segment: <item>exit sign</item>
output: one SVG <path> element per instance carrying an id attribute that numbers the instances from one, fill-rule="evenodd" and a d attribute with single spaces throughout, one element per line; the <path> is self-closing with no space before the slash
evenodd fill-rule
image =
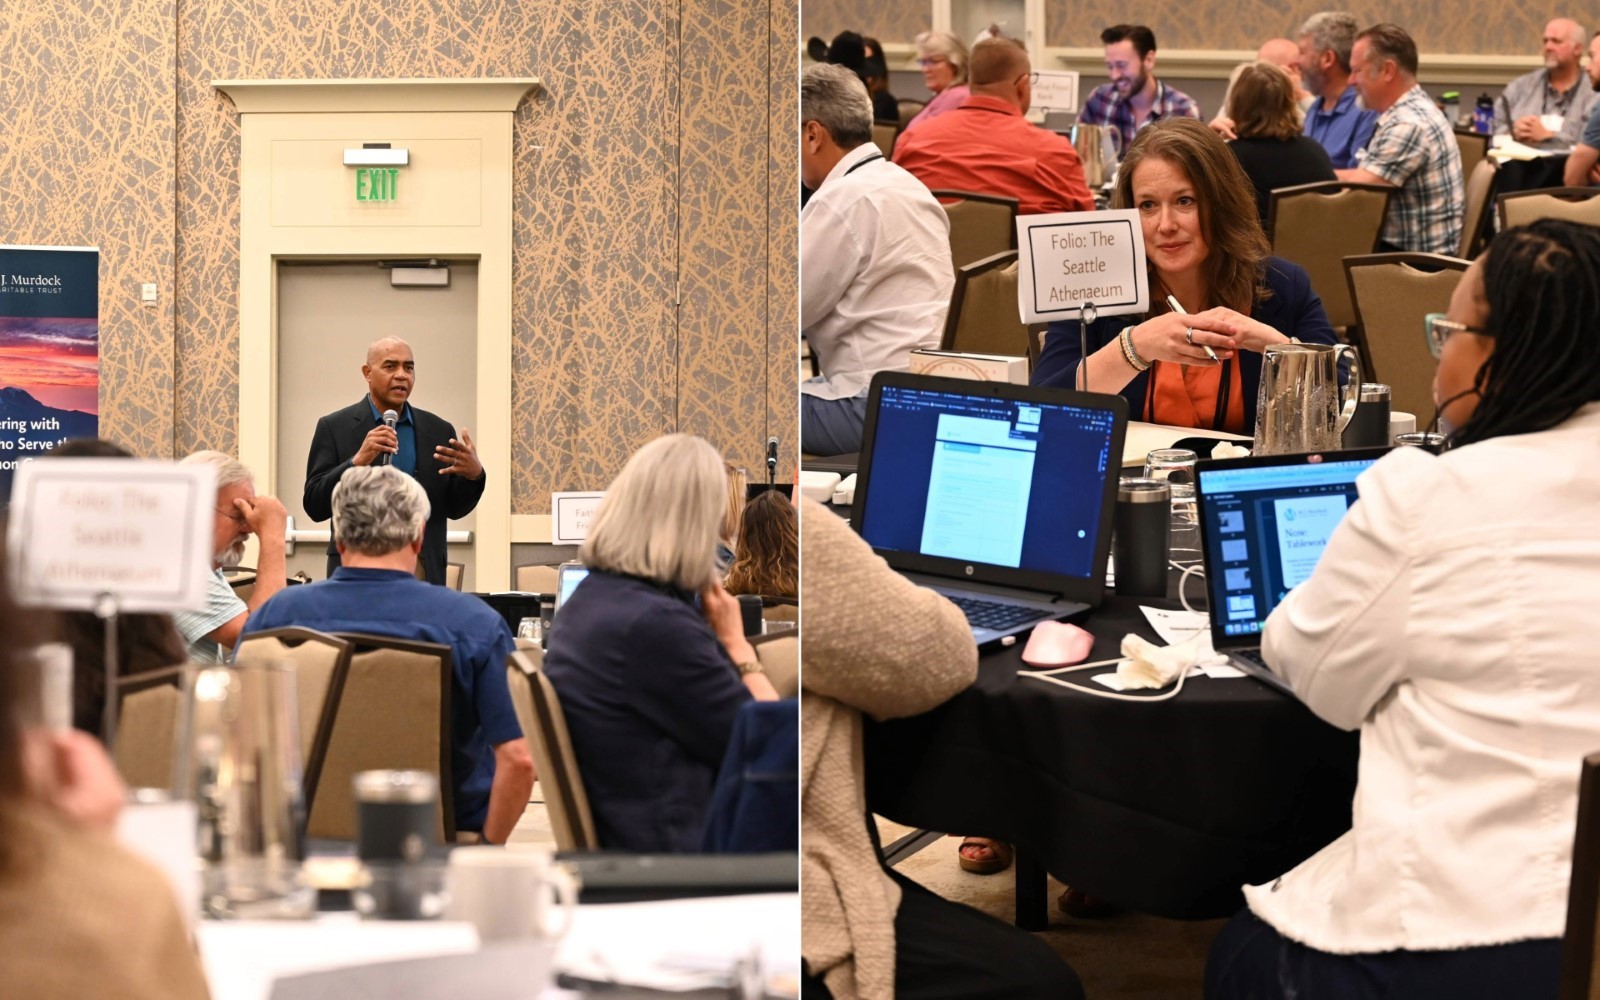
<path id="1" fill-rule="evenodd" d="M 396 200 L 398 168 L 363 168 L 356 169 L 356 201 L 361 202 L 389 202 Z"/>

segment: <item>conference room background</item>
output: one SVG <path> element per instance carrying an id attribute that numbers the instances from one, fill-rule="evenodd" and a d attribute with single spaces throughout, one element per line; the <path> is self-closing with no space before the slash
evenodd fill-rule
<path id="1" fill-rule="evenodd" d="M 701 433 L 740 465 L 762 470 L 765 438 L 780 437 L 782 478 L 789 479 L 796 457 L 796 0 L 568 3 L 551 0 L 420 1 L 409 5 L 340 3 L 335 0 L 112 0 L 7 6 L 0 33 L 7 69 L 0 94 L 0 231 L 11 244 L 95 245 L 101 248 L 101 433 L 148 457 L 178 456 L 203 447 L 235 452 L 239 409 L 239 117 L 213 79 L 282 79 L 539 77 L 543 84 L 514 117 L 512 467 L 490 472 L 511 477 L 513 514 L 547 514 L 552 490 L 602 489 L 635 448 L 664 432 Z M 329 359 L 349 367 L 350 401 L 361 393 L 360 357 Z M 421 357 L 418 404 L 429 408 L 428 358 Z M 154 307 L 139 302 L 142 283 L 158 285 Z M 468 427 L 471 415 L 442 414 Z"/>

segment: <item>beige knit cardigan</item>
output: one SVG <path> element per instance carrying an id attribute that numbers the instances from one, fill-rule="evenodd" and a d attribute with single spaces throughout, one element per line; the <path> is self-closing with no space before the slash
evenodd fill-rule
<path id="1" fill-rule="evenodd" d="M 808 500 L 802 503 L 802 952 L 811 974 L 822 976 L 836 1000 L 892 998 L 894 994 L 895 941 L 893 922 L 900 894 L 875 855 L 867 828 L 862 748 L 862 712 L 880 720 L 928 711 L 971 684 L 976 677 L 977 651 L 965 618 L 948 600 L 895 574 L 836 514 Z"/>

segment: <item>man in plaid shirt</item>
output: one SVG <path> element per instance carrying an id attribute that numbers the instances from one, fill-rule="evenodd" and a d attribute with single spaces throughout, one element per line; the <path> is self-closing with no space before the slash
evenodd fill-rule
<path id="1" fill-rule="evenodd" d="M 1120 151 L 1125 152 L 1139 128 L 1152 121 L 1170 117 L 1200 118 L 1199 108 L 1191 97 L 1163 84 L 1154 75 L 1156 43 L 1152 30 L 1145 26 L 1121 24 L 1105 29 L 1101 36 L 1105 49 L 1107 70 L 1112 82 L 1097 87 L 1088 97 L 1077 120 L 1083 124 L 1107 125 L 1118 130 L 1121 138 Z"/>
<path id="2" fill-rule="evenodd" d="M 1376 129 L 1365 150 L 1358 154 L 1357 167 L 1335 171 L 1340 180 L 1396 187 L 1380 238 L 1380 249 L 1458 255 L 1460 248 L 1464 211 L 1463 171 L 1459 150 L 1449 123 L 1416 81 L 1418 60 L 1416 44 L 1402 28 L 1385 22 L 1358 34 L 1351 56 L 1351 80 L 1366 107 L 1379 112 Z"/>

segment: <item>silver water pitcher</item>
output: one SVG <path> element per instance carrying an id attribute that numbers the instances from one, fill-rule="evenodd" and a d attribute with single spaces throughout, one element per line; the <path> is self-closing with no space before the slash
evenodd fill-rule
<path id="1" fill-rule="evenodd" d="M 1117 129 L 1099 125 L 1077 124 L 1071 128 L 1070 138 L 1084 169 L 1086 182 L 1091 191 L 1099 191 L 1114 173 L 1118 162 L 1121 134 Z"/>
<path id="2" fill-rule="evenodd" d="M 1267 347 L 1263 352 L 1253 452 L 1258 455 L 1332 451 L 1342 448 L 1342 434 L 1357 410 L 1362 374 L 1358 354 L 1352 346 L 1284 343 Z M 1342 393 L 1337 375 L 1340 356 L 1348 354 L 1352 371 Z"/>

